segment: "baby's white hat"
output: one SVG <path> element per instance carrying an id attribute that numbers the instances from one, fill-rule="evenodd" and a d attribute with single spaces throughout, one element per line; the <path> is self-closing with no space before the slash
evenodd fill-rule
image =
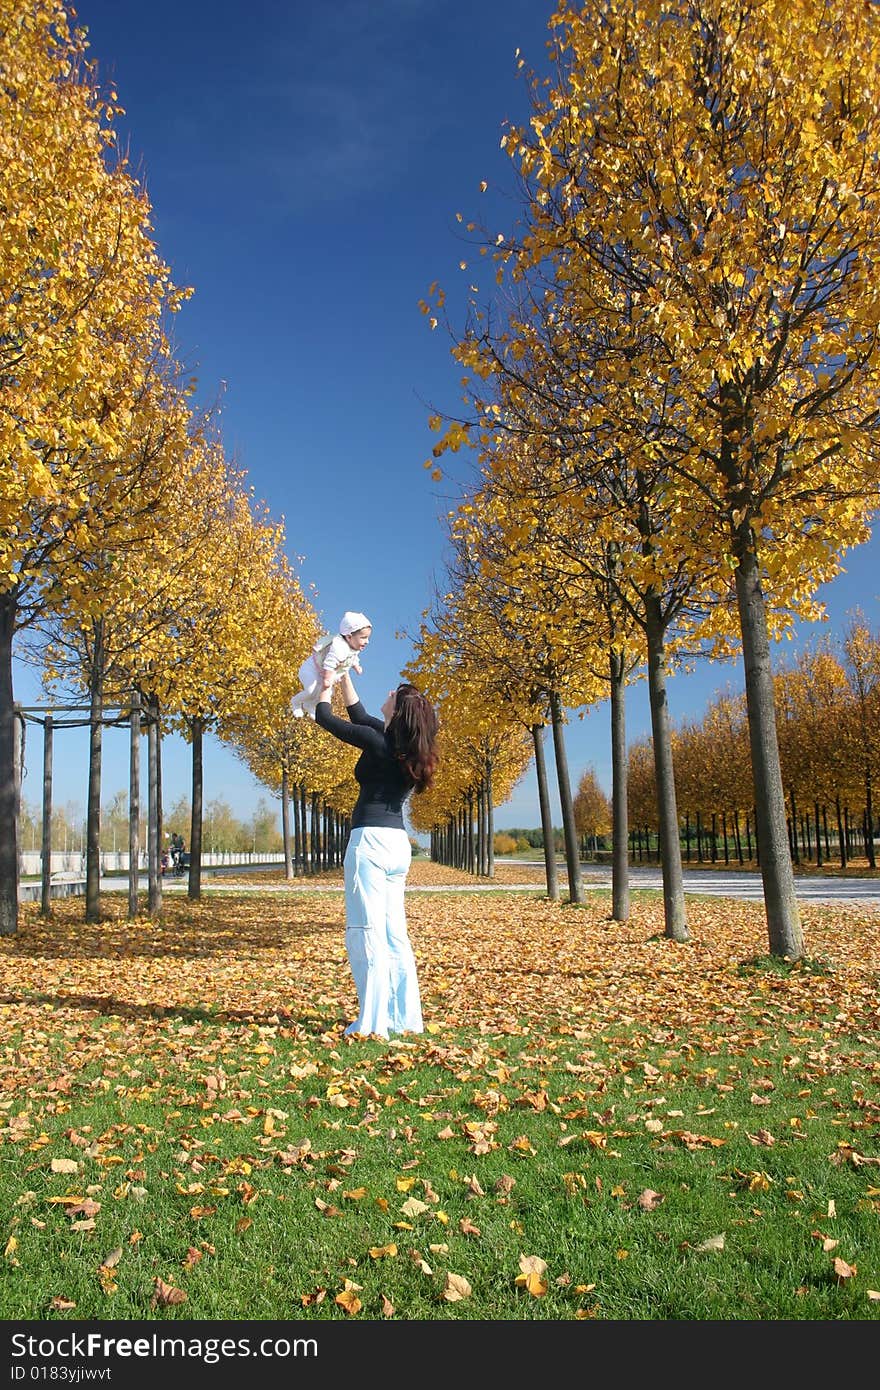
<path id="1" fill-rule="evenodd" d="M 352 611 L 346 611 L 343 616 L 340 622 L 339 629 L 340 634 L 344 636 L 348 635 L 362 628 L 373 626 L 370 621 L 363 613 Z"/>

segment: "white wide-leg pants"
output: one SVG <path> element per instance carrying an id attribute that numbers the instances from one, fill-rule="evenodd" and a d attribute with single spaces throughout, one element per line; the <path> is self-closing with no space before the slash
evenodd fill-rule
<path id="1" fill-rule="evenodd" d="M 411 860 L 411 845 L 407 834 L 403 829 L 360 827 L 351 832 L 344 860 L 347 954 L 357 990 L 360 1016 L 345 1031 L 349 1033 L 386 1037 L 391 1033 L 424 1031 L 415 959 L 407 931 L 404 903 L 405 883 Z"/>

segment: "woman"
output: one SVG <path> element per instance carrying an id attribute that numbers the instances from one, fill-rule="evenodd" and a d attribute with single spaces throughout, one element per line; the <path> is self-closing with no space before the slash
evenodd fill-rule
<path id="1" fill-rule="evenodd" d="M 349 719 L 333 715 L 328 695 L 316 704 L 315 722 L 339 739 L 363 750 L 353 772 L 360 790 L 351 818 L 351 831 L 344 859 L 347 955 L 357 989 L 360 1014 L 344 1033 L 387 1037 L 392 1033 L 424 1031 L 415 961 L 407 930 L 404 903 L 405 883 L 411 860 L 411 843 L 404 827 L 403 806 L 410 793 L 419 793 L 430 787 L 437 765 L 437 716 L 428 699 L 409 683 L 400 684 L 383 702 L 381 720 L 367 714 L 346 671 L 339 683 Z"/>

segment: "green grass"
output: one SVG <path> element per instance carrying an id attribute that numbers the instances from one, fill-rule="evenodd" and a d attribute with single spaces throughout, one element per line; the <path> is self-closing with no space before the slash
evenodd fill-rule
<path id="1" fill-rule="evenodd" d="M 472 1031 L 385 1043 L 365 1040 L 328 1049 L 322 1010 L 293 1028 L 231 1024 L 205 1008 L 168 1014 L 142 1057 L 132 1048 L 133 1030 L 111 1015 L 87 1019 L 76 1036 L 45 1027 L 37 1044 L 69 1079 L 55 1095 L 42 1088 L 28 1104 L 3 1102 L 0 1188 L 7 1251 L 0 1265 L 0 1316 L 6 1319 L 346 1319 L 335 1296 L 354 1283 L 362 1319 L 380 1319 L 392 1304 L 397 1318 L 431 1320 L 850 1320 L 880 1317 L 867 1290 L 880 1288 L 880 1170 L 877 1166 L 877 1106 L 863 1092 L 873 1041 L 835 1032 L 833 1046 L 821 1047 L 813 1015 L 802 1038 L 797 1017 L 734 1046 L 708 1022 L 694 1036 L 630 1027 L 585 1039 L 564 1020 L 543 1020 L 530 1036 L 478 1036 Z M 537 1294 L 517 1285 L 523 1255 L 547 1262 Z M 157 1278 L 187 1294 L 180 1305 L 153 1306 Z M 443 1297 L 449 1272 L 466 1278 L 472 1293 L 456 1302 Z M 49 1154 L 76 1162 L 76 1172 L 52 1172 Z M 651 1210 L 638 1201 L 648 1189 L 661 1197 Z M 84 1209 L 75 1214 L 58 1197 L 79 1197 Z M 80 1069 L 71 1066 L 72 1051 L 95 1059 Z M 835 1256 L 856 1272 L 841 1278 Z"/>

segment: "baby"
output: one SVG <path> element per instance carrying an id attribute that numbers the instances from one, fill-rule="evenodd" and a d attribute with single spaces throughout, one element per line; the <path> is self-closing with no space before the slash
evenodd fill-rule
<path id="1" fill-rule="evenodd" d="M 299 669 L 299 676 L 303 689 L 290 701 L 293 717 L 302 718 L 305 714 L 314 719 L 316 705 L 322 699 L 327 698 L 332 686 L 350 669 L 361 675 L 362 670 L 357 654 L 364 649 L 370 640 L 373 625 L 363 613 L 348 611 L 343 616 L 336 634 L 323 634 L 316 643 L 311 654 Z"/>

